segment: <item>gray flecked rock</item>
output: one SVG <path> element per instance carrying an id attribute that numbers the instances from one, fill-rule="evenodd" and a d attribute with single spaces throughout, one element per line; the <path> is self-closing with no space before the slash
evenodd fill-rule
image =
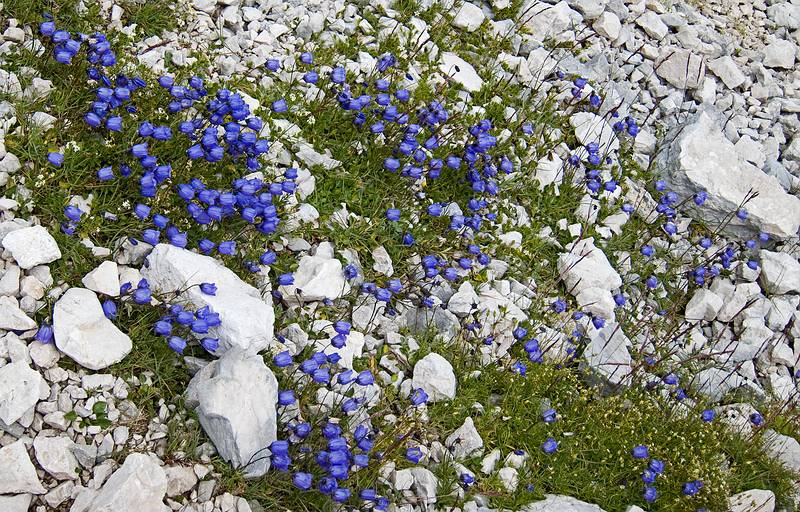
<path id="1" fill-rule="evenodd" d="M 71 288 L 65 292 L 54 306 L 53 319 L 53 327 L 56 347 L 80 365 L 93 370 L 99 370 L 121 361 L 132 349 L 131 339 L 114 325 L 104 314 L 99 300 L 93 291 L 82 288 Z"/>
<path id="2" fill-rule="evenodd" d="M 451 365 L 445 358 L 436 353 L 432 352 L 421 359 L 415 364 L 413 371 L 413 388 L 422 388 L 428 396 L 430 402 L 455 398 L 456 390 L 456 378 Z"/>
<path id="3" fill-rule="evenodd" d="M 668 47 L 663 49 L 655 68 L 656 74 L 678 89 L 695 89 L 701 84 L 705 75 L 705 62 L 704 58 L 693 53 L 691 51 L 672 47 Z"/>
<path id="4" fill-rule="evenodd" d="M 572 26 L 574 18 L 580 18 L 579 14 L 571 9 L 566 1 L 561 1 L 553 5 L 535 0 L 529 0 L 524 2 L 519 11 L 520 15 L 519 21 L 538 41 L 543 41 L 549 37 L 557 37 L 568 30 Z"/>
<path id="5" fill-rule="evenodd" d="M 688 210 L 689 215 L 709 223 L 715 227 L 730 217 L 732 212 L 736 212 L 745 199 L 757 192 L 757 196 L 748 201 L 745 206 L 749 216 L 743 221 L 735 217 L 726 224 L 724 232 L 733 236 L 748 237 L 763 231 L 779 239 L 783 239 L 795 235 L 800 227 L 800 199 L 785 192 L 776 179 L 762 172 L 751 164 L 741 161 L 732 144 L 722 133 L 710 116 L 702 111 L 693 121 L 680 125 L 668 140 L 673 140 L 661 155 L 659 161 L 663 176 L 670 187 L 682 198 L 687 198 L 702 190 L 707 192 L 708 200 L 700 207 L 694 207 Z"/>
<path id="6" fill-rule="evenodd" d="M 197 308 L 208 306 L 219 315 L 222 324 L 209 330 L 210 335 L 220 338 L 218 356 L 233 347 L 238 347 L 256 352 L 267 348 L 273 340 L 274 313 L 270 294 L 262 295 L 257 289 L 241 280 L 238 276 L 216 259 L 167 244 L 158 244 L 149 255 L 141 271 L 155 293 L 175 293 L 181 291 L 179 299 Z M 202 292 L 198 285 L 206 282 L 215 284 L 217 288 L 216 295 L 208 295 Z"/>
<path id="7" fill-rule="evenodd" d="M 0 240 L 0 245 L 9 250 L 19 266 L 24 269 L 29 269 L 35 266 L 49 263 L 61 258 L 61 253 L 55 240 L 43 226 L 32 226 L 12 231 Z"/>
<path id="8" fill-rule="evenodd" d="M 687 321 L 698 321 L 702 320 L 709 321 L 713 321 L 716 317 L 723 305 L 723 299 L 711 290 L 704 288 L 698 288 L 694 293 L 686 306 L 684 315 Z"/>
<path id="9" fill-rule="evenodd" d="M 37 475 L 36 470 L 30 459 L 24 441 L 20 440 L 0 449 L 0 494 L 17 494 L 22 493 L 43 494 L 47 491 L 42 485 Z"/>
<path id="10" fill-rule="evenodd" d="M 580 112 L 570 116 L 570 123 L 575 130 L 576 137 L 582 145 L 586 145 L 592 142 L 599 144 L 599 149 L 600 155 L 619 150 L 619 142 L 611 126 L 606 120 L 599 116 L 590 112 Z"/>
<path id="11" fill-rule="evenodd" d="M 239 348 L 233 347 L 217 360 L 207 365 L 192 378 L 186 393 L 186 403 L 188 407 L 196 409 L 200 423 L 221 456 L 235 468 L 243 468 L 245 477 L 252 478 L 263 476 L 270 467 L 269 446 L 277 437 L 277 400 L 278 386 L 275 377 L 259 355 L 246 352 Z"/>
<path id="12" fill-rule="evenodd" d="M 732 371 L 715 368 L 708 368 L 699 372 L 693 377 L 691 385 L 693 389 L 707 397 L 710 401 L 717 402 L 723 399 L 729 392 L 749 398 L 764 398 L 765 392 L 759 385 Z"/>
<path id="13" fill-rule="evenodd" d="M 47 385 L 38 372 L 30 368 L 26 362 L 18 361 L 0 367 L 0 420 L 7 425 L 12 425 L 39 402 L 42 385 Z"/>

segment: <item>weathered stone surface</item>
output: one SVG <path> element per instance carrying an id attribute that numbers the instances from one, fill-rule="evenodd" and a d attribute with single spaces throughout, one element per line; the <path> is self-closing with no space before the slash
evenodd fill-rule
<path id="1" fill-rule="evenodd" d="M 163 503 L 167 487 L 167 479 L 163 468 L 159 465 L 155 456 L 142 453 L 132 453 L 127 456 L 123 465 L 110 476 L 99 491 L 93 491 L 89 489 L 87 495 L 83 495 L 77 500 L 69 512 L 168 512 L 172 510 Z"/>
<path id="2" fill-rule="evenodd" d="M 744 237 L 752 236 L 762 231 L 780 239 L 795 235 L 800 227 L 800 199 L 785 192 L 778 181 L 746 162 L 741 161 L 731 142 L 727 140 L 710 116 L 702 111 L 695 119 L 678 127 L 666 140 L 673 140 L 661 155 L 659 166 L 668 185 L 681 197 L 690 197 L 701 190 L 707 192 L 709 198 L 702 206 L 689 209 L 689 214 L 711 224 L 715 227 L 727 219 L 738 210 L 745 199 L 757 193 L 744 207 L 749 212 L 746 221 L 735 217 L 727 223 L 724 231 L 730 235 Z"/>
<path id="3" fill-rule="evenodd" d="M 217 360 L 207 365 L 192 378 L 186 393 L 186 405 L 195 409 L 201 425 L 216 447 L 219 454 L 235 468 L 242 468 L 246 477 L 253 478 L 263 476 L 270 467 L 269 446 L 277 437 L 277 400 L 278 386 L 274 375 L 264 363 L 262 357 L 234 347 Z"/>
<path id="4" fill-rule="evenodd" d="M 0 449 L 0 494 L 17 494 L 22 493 L 43 494 L 47 491 L 41 484 L 23 441 L 19 440 Z"/>
<path id="5" fill-rule="evenodd" d="M 216 259 L 166 244 L 159 244 L 152 251 L 141 271 L 155 293 L 180 293 L 179 299 L 197 308 L 208 306 L 219 315 L 222 324 L 209 330 L 209 334 L 220 339 L 217 356 L 234 347 L 238 347 L 256 352 L 267 348 L 273 340 L 274 315 L 270 293 L 262 295 L 257 289 L 241 280 L 238 276 Z M 215 284 L 217 288 L 215 296 L 201 292 L 199 285 L 206 282 Z"/>
<path id="6" fill-rule="evenodd" d="M 82 288 L 69 288 L 55 304 L 53 315 L 53 326 L 56 346 L 62 352 L 84 367 L 94 370 L 100 370 L 120 361 L 132 350 L 132 343 L 130 338 L 105 317 L 99 300 L 93 291 Z"/>
<path id="7" fill-rule="evenodd" d="M 28 269 L 38 265 L 46 264 L 61 258 L 61 253 L 55 240 L 43 226 L 32 226 L 13 231 L 4 236 L 0 242 L 5 249 L 9 250 L 21 268 Z"/>
<path id="8" fill-rule="evenodd" d="M 421 388 L 427 393 L 430 402 L 434 402 L 447 399 L 454 399 L 456 392 L 456 378 L 451 365 L 445 358 L 436 353 L 432 352 L 421 359 L 415 364 L 413 371 L 413 385 L 414 389 Z"/>
<path id="9" fill-rule="evenodd" d="M 38 372 L 30 368 L 26 362 L 18 361 L 0 367 L 0 420 L 7 425 L 11 425 L 19 419 L 29 410 L 36 405 L 39 400 L 42 385 L 46 385 L 45 381 Z"/>

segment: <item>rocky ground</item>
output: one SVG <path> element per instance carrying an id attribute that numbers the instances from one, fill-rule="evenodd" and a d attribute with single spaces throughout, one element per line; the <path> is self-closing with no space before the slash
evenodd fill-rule
<path id="1" fill-rule="evenodd" d="M 170 7 L 157 2 L 78 2 L 44 15 L 46 2 L 14 0 L 0 6 L 0 447 L 0 511 L 64 511 L 453 510 L 602 511 L 670 510 L 790 511 L 800 509 L 800 246 L 800 75 L 800 2 L 681 2 L 598 0 L 456 2 L 196 0 Z"/>

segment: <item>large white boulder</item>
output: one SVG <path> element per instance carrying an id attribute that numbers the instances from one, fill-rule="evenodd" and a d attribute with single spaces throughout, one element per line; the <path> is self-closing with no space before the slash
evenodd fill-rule
<path id="1" fill-rule="evenodd" d="M 261 294 L 257 289 L 241 280 L 237 275 L 216 259 L 167 244 L 158 244 L 149 255 L 141 272 L 148 281 L 153 292 L 161 294 L 179 294 L 175 300 L 188 304 L 198 309 L 208 306 L 220 316 L 221 325 L 209 329 L 209 334 L 220 339 L 217 356 L 234 347 L 257 352 L 269 347 L 273 337 L 274 313 L 270 294 Z M 202 283 L 214 283 L 217 289 L 215 296 L 202 293 L 198 286 Z"/>
<path id="2" fill-rule="evenodd" d="M 53 327 L 56 347 L 82 366 L 94 370 L 103 369 L 122 360 L 132 349 L 131 339 L 114 325 L 104 314 L 99 300 L 93 291 L 82 288 L 71 288 L 65 292 L 54 306 L 53 319 Z"/>
<path id="3" fill-rule="evenodd" d="M 264 475 L 270 467 L 269 445 L 277 439 L 277 406 L 278 384 L 271 370 L 265 365 L 262 357 L 234 347 L 198 372 L 191 380 L 186 393 L 186 406 L 195 409 L 201 425 L 214 444 L 219 454 L 235 468 L 242 468 L 246 478 L 256 478 Z"/>
<path id="4" fill-rule="evenodd" d="M 724 135 L 708 113 L 702 111 L 694 120 L 683 124 L 667 139 L 672 141 L 660 155 L 659 165 L 670 188 L 682 198 L 688 198 L 700 191 L 705 191 L 709 197 L 702 206 L 690 208 L 689 214 L 710 224 L 712 229 L 730 218 L 746 198 L 756 195 L 743 206 L 748 212 L 748 218 L 743 221 L 734 216 L 726 225 L 725 232 L 733 236 L 748 237 L 763 231 L 779 239 L 784 239 L 795 235 L 800 227 L 800 199 L 785 192 L 776 178 L 766 174 L 754 166 L 741 160 L 733 145 Z"/>
<path id="5" fill-rule="evenodd" d="M 454 53 L 450 52 L 442 52 L 439 67 L 440 72 L 448 76 L 455 82 L 459 84 L 469 92 L 476 92 L 480 90 L 484 83 L 472 65 L 467 62 Z"/>

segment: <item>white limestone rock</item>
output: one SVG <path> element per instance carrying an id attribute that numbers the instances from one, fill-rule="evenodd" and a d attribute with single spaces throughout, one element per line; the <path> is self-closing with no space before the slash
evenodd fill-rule
<path id="1" fill-rule="evenodd" d="M 19 307 L 19 303 L 16 298 L 8 296 L 0 296 L 0 329 L 6 330 L 25 331 L 33 329 L 37 326 L 36 322 L 32 319 Z"/>
<path id="2" fill-rule="evenodd" d="M 328 256 L 318 255 L 306 255 L 301 258 L 297 269 L 294 273 L 294 282 L 290 285 L 280 286 L 279 290 L 286 301 L 293 304 L 298 303 L 320 301 L 327 298 L 332 300 L 337 299 L 348 293 L 351 288 L 343 273 L 343 266 L 339 260 Z"/>
<path id="3" fill-rule="evenodd" d="M 612 322 L 607 322 L 605 326 L 592 336 L 584 351 L 584 364 L 590 371 L 590 379 L 603 386 L 608 390 L 612 391 L 629 383 L 632 372 L 632 358 L 628 350 L 631 345 L 630 341 L 623 331 L 620 325 Z"/>
<path id="4" fill-rule="evenodd" d="M 741 161 L 732 144 L 722 133 L 710 116 L 706 112 L 702 112 L 692 121 L 682 124 L 668 140 L 673 140 L 659 158 L 660 166 L 669 187 L 683 198 L 689 197 L 701 190 L 707 191 L 708 199 L 702 206 L 688 209 L 689 214 L 713 225 L 721 223 L 737 210 L 744 199 L 754 192 L 759 194 L 745 205 L 749 217 L 743 221 L 735 217 L 726 226 L 724 231 L 733 236 L 748 237 L 763 231 L 779 239 L 784 239 L 796 234 L 800 226 L 800 199 L 785 192 L 776 178 L 768 175 L 746 162 Z"/>
<path id="5" fill-rule="evenodd" d="M 20 267 L 27 270 L 35 266 L 49 263 L 61 258 L 61 253 L 55 240 L 43 226 L 32 226 L 13 231 L 5 235 L 0 242 L 5 249 L 11 252 L 12 256 Z"/>
<path id="6" fill-rule="evenodd" d="M 235 346 L 198 372 L 191 380 L 186 393 L 186 403 L 188 407 L 195 409 L 201 425 L 214 444 L 219 454 L 235 468 L 242 468 L 246 478 L 256 478 L 264 475 L 270 467 L 269 446 L 277 437 L 277 410 L 278 386 L 275 377 L 259 355 L 246 352 Z"/>
<path id="7" fill-rule="evenodd" d="M 761 249 L 760 253 L 761 271 L 760 278 L 763 288 L 768 292 L 773 294 L 800 293 L 800 262 L 793 256 L 784 252 L 775 252 Z"/>
<path id="8" fill-rule="evenodd" d="M 413 370 L 413 378 L 412 380 L 414 389 L 421 388 L 427 393 L 430 402 L 434 402 L 442 400 L 454 399 L 456 391 L 456 378 L 451 364 L 443 357 L 435 352 L 431 352 L 416 363 Z"/>
<path id="9" fill-rule="evenodd" d="M 274 316 L 271 295 L 267 293 L 263 295 L 254 287 L 246 283 L 218 260 L 167 244 L 159 244 L 153 249 L 141 271 L 155 293 L 172 293 L 181 292 L 178 299 L 198 309 L 207 306 L 220 315 L 221 325 L 209 329 L 210 336 L 218 337 L 220 341 L 216 355 L 222 354 L 233 347 L 237 347 L 257 352 L 267 348 L 273 340 Z M 216 295 L 207 295 L 201 291 L 199 285 L 206 282 L 215 284 L 217 288 Z"/>
<path id="10" fill-rule="evenodd" d="M 708 321 L 713 321 L 716 317 L 723 305 L 723 299 L 711 290 L 704 288 L 698 288 L 694 293 L 686 306 L 684 315 L 686 320 L 694 322 L 703 320 Z"/>
<path id="11" fill-rule="evenodd" d="M 568 290 L 575 296 L 587 288 L 599 288 L 610 291 L 617 289 L 622 285 L 621 277 L 611 265 L 602 250 L 594 245 L 594 239 L 590 237 L 575 242 L 568 247 L 568 252 L 562 253 L 559 257 L 557 263 L 560 278 L 564 281 Z"/>
<path id="12" fill-rule="evenodd" d="M 776 503 L 774 494 L 771 490 L 757 489 L 752 489 L 737 494 L 728 498 L 728 512 L 774 512 Z"/>
<path id="13" fill-rule="evenodd" d="M 105 482 L 99 491 L 88 490 L 87 494 L 78 497 L 69 512 L 121 512 L 125 511 L 134 512 L 169 512 L 171 509 L 163 503 L 167 487 L 167 479 L 163 469 L 155 456 L 142 453 L 132 453 L 127 456 L 123 465 L 112 474 Z"/>
<path id="14" fill-rule="evenodd" d="M 605 512 L 602 508 L 596 505 L 581 501 L 572 497 L 560 495 L 549 495 L 545 495 L 545 500 L 539 501 L 529 504 L 521 509 L 519 512 Z"/>
<path id="15" fill-rule="evenodd" d="M 450 52 L 442 52 L 439 67 L 440 72 L 448 76 L 455 82 L 460 85 L 468 92 L 476 92 L 480 90 L 484 83 L 472 65 L 462 59 L 454 53 Z"/>
<path id="16" fill-rule="evenodd" d="M 132 343 L 130 338 L 105 317 L 101 304 L 95 293 L 90 290 L 82 288 L 71 288 L 65 292 L 54 306 L 53 319 L 53 327 L 56 347 L 80 365 L 93 370 L 103 369 L 122 360 L 132 350 Z"/>
<path id="17" fill-rule="evenodd" d="M 7 425 L 11 425 L 22 417 L 39 402 L 42 386 L 48 387 L 39 372 L 30 368 L 25 361 L 17 361 L 0 367 L 0 420 Z"/>
<path id="18" fill-rule="evenodd" d="M 33 445 L 36 459 L 42 469 L 58 480 L 74 480 L 78 478 L 81 470 L 79 463 L 73 452 L 74 443 L 70 438 L 61 436 L 51 437 L 46 437 L 41 435 L 34 438 Z"/>
<path id="19" fill-rule="evenodd" d="M 85 287 L 98 293 L 114 297 L 119 296 L 120 287 L 119 274 L 117 263 L 113 261 L 104 261 L 97 267 L 88 273 L 82 278 L 82 282 Z"/>
<path id="20" fill-rule="evenodd" d="M 485 19 L 485 16 L 480 7 L 469 2 L 463 2 L 460 7 L 456 7 L 457 10 L 452 22 L 453 26 L 467 31 L 472 32 L 478 29 Z"/>
<path id="21" fill-rule="evenodd" d="M 739 68 L 736 62 L 729 56 L 725 56 L 709 61 L 707 65 L 708 69 L 721 79 L 724 84 L 731 90 L 735 89 L 741 85 L 746 81 L 746 77 Z"/>
<path id="22" fill-rule="evenodd" d="M 702 83 L 705 75 L 705 62 L 704 58 L 695 54 L 688 50 L 672 47 L 665 47 L 661 52 L 655 68 L 656 74 L 678 89 L 695 89 Z"/>
<path id="23" fill-rule="evenodd" d="M 599 154 L 604 154 L 617 151 L 619 148 L 619 142 L 610 124 L 603 118 L 595 114 L 588 112 L 580 112 L 570 116 L 570 123 L 575 130 L 575 134 L 579 142 L 584 145 L 594 142 L 598 143 L 600 147 Z"/>
<path id="24" fill-rule="evenodd" d="M 0 494 L 18 494 L 22 493 L 43 494 L 47 491 L 42 485 L 37 475 L 36 470 L 29 457 L 24 441 L 19 440 L 0 449 Z"/>
<path id="25" fill-rule="evenodd" d="M 460 460 L 478 454 L 482 451 L 484 443 L 476 429 L 473 421 L 471 417 L 467 417 L 461 427 L 460 427 L 445 439 L 445 446 L 452 449 L 454 458 Z"/>

